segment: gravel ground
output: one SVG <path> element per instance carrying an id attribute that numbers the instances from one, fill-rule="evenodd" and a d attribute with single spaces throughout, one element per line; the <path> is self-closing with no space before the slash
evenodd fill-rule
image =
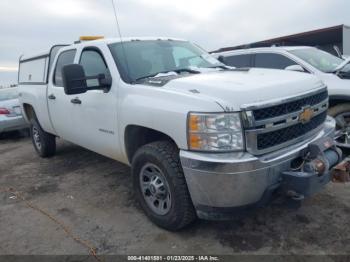
<path id="1" fill-rule="evenodd" d="M 331 255 L 350 254 L 350 184 L 329 184 L 324 191 L 304 201 L 303 206 L 297 210 L 289 209 L 278 203 L 256 211 L 251 216 L 227 222 L 198 221 L 190 227 L 177 233 L 168 232 L 153 225 L 145 216 L 133 197 L 129 167 L 61 140 L 58 141 L 57 155 L 50 159 L 42 159 L 37 156 L 28 138 L 20 138 L 13 134 L 0 138 L 0 189 L 11 187 L 20 192 L 27 200 L 51 214 L 56 219 L 71 229 L 72 233 L 97 248 L 97 254 L 242 254 L 325 254 Z M 41 255 L 76 254 L 87 255 L 88 249 L 67 236 L 60 226 L 41 213 L 29 207 L 11 193 L 0 192 L 0 254 L 32 254 Z"/>

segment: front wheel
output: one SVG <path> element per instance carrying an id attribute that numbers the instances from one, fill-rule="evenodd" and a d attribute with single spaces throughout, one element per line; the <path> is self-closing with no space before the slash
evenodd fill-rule
<path id="1" fill-rule="evenodd" d="M 336 145 L 342 148 L 346 149 L 350 149 L 350 104 L 339 104 L 329 109 L 328 113 L 331 116 L 335 119 L 336 123 L 336 130 L 335 137 Z"/>
<path id="2" fill-rule="evenodd" d="M 166 141 L 161 141 L 148 144 L 139 149 L 134 156 L 132 163 L 132 167 L 133 181 L 137 199 L 148 217 L 157 225 L 168 230 L 179 230 L 194 221 L 196 217 L 195 212 L 186 183 L 179 157 L 179 151 L 174 144 Z"/>
<path id="3" fill-rule="evenodd" d="M 42 158 L 50 157 L 54 155 L 56 151 L 56 140 L 55 136 L 44 131 L 36 119 L 32 119 L 31 121 L 30 130 L 30 134 L 32 141 L 34 147 L 39 156 L 44 157 Z"/>

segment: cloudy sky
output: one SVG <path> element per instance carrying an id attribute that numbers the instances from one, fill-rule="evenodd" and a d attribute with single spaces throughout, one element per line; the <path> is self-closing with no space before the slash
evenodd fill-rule
<path id="1" fill-rule="evenodd" d="M 211 50 L 226 46 L 242 44 L 298 32 L 342 24 L 350 24 L 350 0 L 285 0 L 281 1 L 273 0 L 175 0 L 171 1 L 159 0 L 114 0 L 117 7 L 122 36 L 170 36 L 188 39 L 200 45 L 206 49 Z M 21 54 L 29 54 L 41 52 L 49 49 L 51 45 L 59 43 L 71 43 L 81 35 L 103 35 L 107 37 L 116 37 L 117 33 L 111 0 L 0 0 L 0 84 L 16 83 L 17 65 L 18 59 Z"/>

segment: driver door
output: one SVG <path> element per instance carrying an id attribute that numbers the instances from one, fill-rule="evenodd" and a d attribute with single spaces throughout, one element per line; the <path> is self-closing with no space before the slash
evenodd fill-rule
<path id="1" fill-rule="evenodd" d="M 73 98 L 77 101 L 71 113 L 73 120 L 73 127 L 76 131 L 74 142 L 84 147 L 101 154 L 113 158 L 118 154 L 118 145 L 117 104 L 117 85 L 116 81 L 112 81 L 112 85 L 109 91 L 103 90 L 90 90 L 83 94 L 73 95 Z M 82 50 L 80 54 L 79 63 L 83 66 L 86 76 L 95 76 L 101 74 L 110 74 L 108 65 L 102 51 L 95 47 L 87 47 Z M 99 81 L 95 80 L 87 80 L 87 86 L 97 86 Z"/>

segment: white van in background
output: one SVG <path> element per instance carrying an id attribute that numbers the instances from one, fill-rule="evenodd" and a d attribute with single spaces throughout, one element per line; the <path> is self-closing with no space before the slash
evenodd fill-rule
<path id="1" fill-rule="evenodd" d="M 337 141 L 339 146 L 350 148 L 350 58 L 343 59 L 321 50 L 313 47 L 301 46 L 288 47 L 285 46 L 281 47 L 267 47 L 237 50 L 212 54 L 222 62 L 227 65 L 239 68 L 246 67 L 253 67 L 288 70 L 298 71 L 315 75 L 328 86 L 330 105 L 329 114 L 336 119 L 338 130 L 336 136 Z"/>

